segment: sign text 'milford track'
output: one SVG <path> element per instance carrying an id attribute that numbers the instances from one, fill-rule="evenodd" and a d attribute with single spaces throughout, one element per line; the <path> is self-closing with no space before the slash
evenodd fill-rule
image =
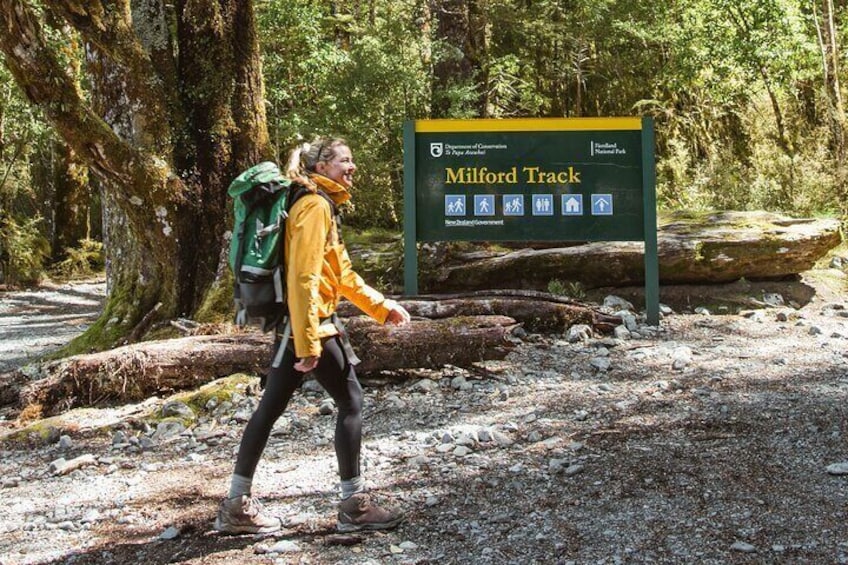
<path id="1" fill-rule="evenodd" d="M 491 171 L 486 167 L 471 167 L 445 168 L 446 177 L 444 184 L 519 184 L 518 166 L 514 166 L 510 169 L 505 171 Z M 528 184 L 581 184 L 580 172 L 570 165 L 566 170 L 552 171 L 543 170 L 536 166 L 527 166 L 520 168 L 523 175 L 523 183 Z"/>

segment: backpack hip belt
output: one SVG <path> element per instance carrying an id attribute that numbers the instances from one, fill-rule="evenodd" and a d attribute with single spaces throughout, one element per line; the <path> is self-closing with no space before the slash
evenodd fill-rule
<path id="1" fill-rule="evenodd" d="M 335 326 L 342 345 L 343 350 L 348 362 L 354 366 L 360 363 L 361 361 L 356 354 L 349 339 L 347 331 L 340 317 L 335 312 L 328 318 L 320 319 L 319 325 L 323 325 L 328 322 Z M 290 318 L 286 316 L 282 325 L 281 341 L 272 362 L 272 368 L 279 368 L 286 349 L 291 339 L 291 323 Z"/>

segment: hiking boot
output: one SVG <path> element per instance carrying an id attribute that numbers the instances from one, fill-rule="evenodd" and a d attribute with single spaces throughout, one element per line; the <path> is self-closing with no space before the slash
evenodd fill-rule
<path id="1" fill-rule="evenodd" d="M 338 532 L 350 532 L 362 530 L 381 530 L 392 529 L 404 521 L 405 516 L 402 511 L 385 509 L 373 503 L 368 495 L 364 493 L 356 493 L 339 504 L 337 528 Z"/>
<path id="2" fill-rule="evenodd" d="M 280 519 L 267 514 L 259 501 L 247 495 L 243 495 L 239 497 L 224 499 L 220 504 L 214 528 L 221 533 L 234 534 L 259 533 L 268 533 L 280 530 L 282 526 Z"/>

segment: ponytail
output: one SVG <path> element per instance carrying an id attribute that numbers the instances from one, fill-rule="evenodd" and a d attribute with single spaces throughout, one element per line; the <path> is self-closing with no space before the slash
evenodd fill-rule
<path id="1" fill-rule="evenodd" d="M 347 146 L 347 142 L 340 138 L 327 137 L 317 139 L 311 143 L 305 142 L 298 145 L 290 152 L 285 171 L 287 177 L 307 185 L 313 184 L 307 180 L 309 175 L 315 173 L 317 164 L 322 161 L 330 161 L 336 154 L 335 148 L 339 146 Z"/>
<path id="2" fill-rule="evenodd" d="M 299 144 L 290 152 L 285 169 L 285 174 L 289 179 L 298 181 L 303 184 L 307 173 L 306 172 L 302 162 L 302 156 L 305 151 L 308 152 L 310 144 L 305 142 Z"/>

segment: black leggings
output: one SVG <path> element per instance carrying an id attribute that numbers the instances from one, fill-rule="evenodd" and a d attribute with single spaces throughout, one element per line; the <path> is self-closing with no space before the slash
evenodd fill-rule
<path id="1" fill-rule="evenodd" d="M 341 480 L 349 480 L 359 476 L 362 421 L 362 388 L 356 376 L 353 366 L 349 364 L 339 337 L 335 336 L 323 341 L 323 350 L 317 366 L 313 372 L 315 377 L 335 401 L 338 411 L 335 433 L 335 448 Z M 275 422 L 285 410 L 294 392 L 300 385 L 304 373 L 294 370 L 295 356 L 290 347 L 286 351 L 279 368 L 270 370 L 266 384 L 266 388 L 258 406 L 248 422 L 242 438 L 235 467 L 235 474 L 252 478 Z"/>

